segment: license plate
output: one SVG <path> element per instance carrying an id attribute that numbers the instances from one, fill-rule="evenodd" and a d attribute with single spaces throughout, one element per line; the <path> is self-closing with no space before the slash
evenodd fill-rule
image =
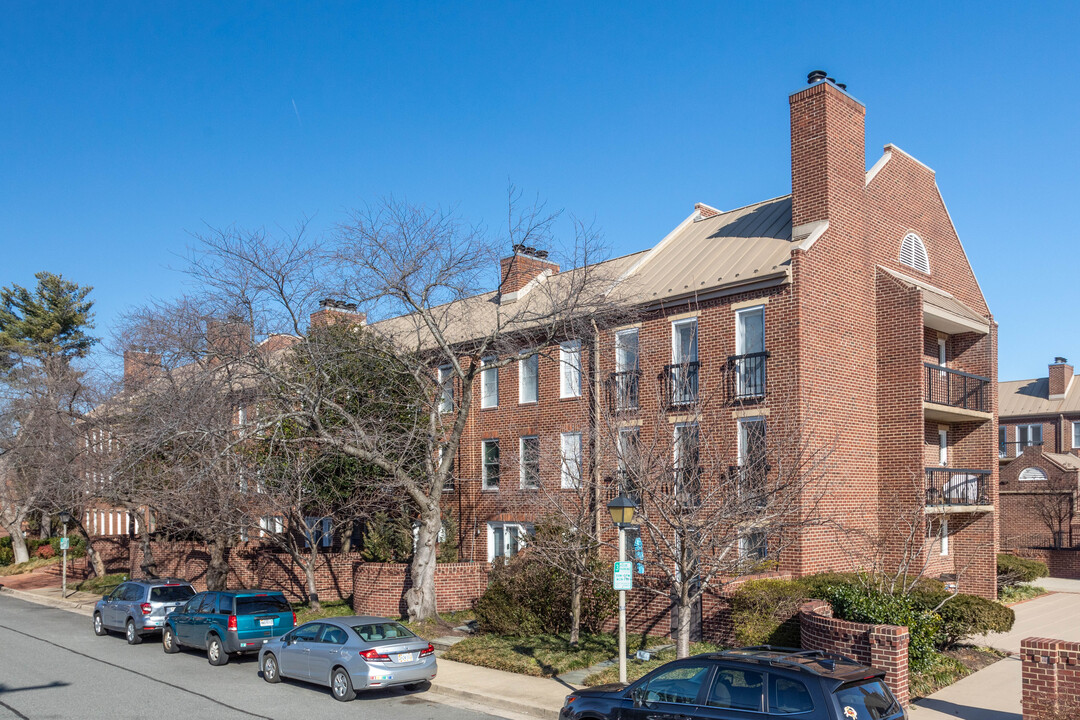
<path id="1" fill-rule="evenodd" d="M 274 619 L 260 619 L 260 626 L 265 627 L 272 627 L 274 623 Z"/>
<path id="2" fill-rule="evenodd" d="M 397 662 L 402 663 L 415 661 L 416 657 L 416 653 L 401 653 L 397 655 Z"/>

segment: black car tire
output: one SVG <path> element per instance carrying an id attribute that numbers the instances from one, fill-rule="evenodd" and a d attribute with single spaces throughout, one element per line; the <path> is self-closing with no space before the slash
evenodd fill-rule
<path id="1" fill-rule="evenodd" d="M 166 626 L 162 634 L 162 644 L 164 652 L 168 654 L 174 654 L 180 652 L 180 648 L 172 628 Z"/>
<path id="2" fill-rule="evenodd" d="M 331 675 L 331 689 L 333 697 L 337 700 L 343 702 L 347 702 L 352 700 L 356 697 L 356 693 L 354 689 L 348 672 L 340 667 L 335 667 Z"/>
<path id="3" fill-rule="evenodd" d="M 229 660 L 229 656 L 224 647 L 220 638 L 215 634 L 211 634 L 207 642 L 207 653 L 209 664 L 216 666 L 222 666 L 227 664 Z"/>
<path id="4" fill-rule="evenodd" d="M 93 619 L 93 626 L 95 634 L 99 636 L 104 636 L 109 633 L 103 624 L 103 620 L 99 612 L 95 612 Z"/>
<path id="5" fill-rule="evenodd" d="M 280 673 L 280 669 L 275 656 L 272 652 L 264 655 L 262 666 L 262 671 L 263 679 L 269 683 L 280 683 L 282 679 Z"/>
<path id="6" fill-rule="evenodd" d="M 136 627 L 133 620 L 129 618 L 126 625 L 125 632 L 126 639 L 129 645 L 134 645 L 141 644 L 143 640 Z"/>

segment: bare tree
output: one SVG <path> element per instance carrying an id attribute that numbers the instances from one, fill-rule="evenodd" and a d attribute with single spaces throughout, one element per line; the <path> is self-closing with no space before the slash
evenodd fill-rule
<path id="1" fill-rule="evenodd" d="M 1076 497 L 1078 491 L 1077 482 L 1074 475 L 1058 472 L 1040 484 L 1038 489 L 1033 489 L 1027 494 L 1026 503 L 1030 511 L 1042 524 L 1049 534 L 1051 547 L 1062 548 L 1070 534 Z"/>

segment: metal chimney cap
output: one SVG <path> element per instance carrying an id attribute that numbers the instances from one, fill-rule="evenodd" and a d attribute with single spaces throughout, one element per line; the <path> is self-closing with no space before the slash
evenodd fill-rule
<path id="1" fill-rule="evenodd" d="M 807 82 L 811 85 L 826 79 L 828 74 L 822 70 L 815 70 L 808 73 L 807 78 Z"/>
<path id="2" fill-rule="evenodd" d="M 1067 358 L 1061 357 L 1059 356 L 1054 358 L 1054 364 L 1065 364 L 1068 362 Z"/>

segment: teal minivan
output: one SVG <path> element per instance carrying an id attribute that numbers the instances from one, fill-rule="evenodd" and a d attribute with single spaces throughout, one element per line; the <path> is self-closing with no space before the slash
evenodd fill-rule
<path id="1" fill-rule="evenodd" d="M 278 591 L 254 590 L 207 592 L 196 594 L 184 605 L 166 617 L 162 631 L 163 651 L 170 654 L 179 652 L 182 646 L 205 649 L 211 665 L 225 665 L 232 654 L 258 652 L 264 643 L 291 630 L 296 625 L 296 616 L 284 595 Z"/>

